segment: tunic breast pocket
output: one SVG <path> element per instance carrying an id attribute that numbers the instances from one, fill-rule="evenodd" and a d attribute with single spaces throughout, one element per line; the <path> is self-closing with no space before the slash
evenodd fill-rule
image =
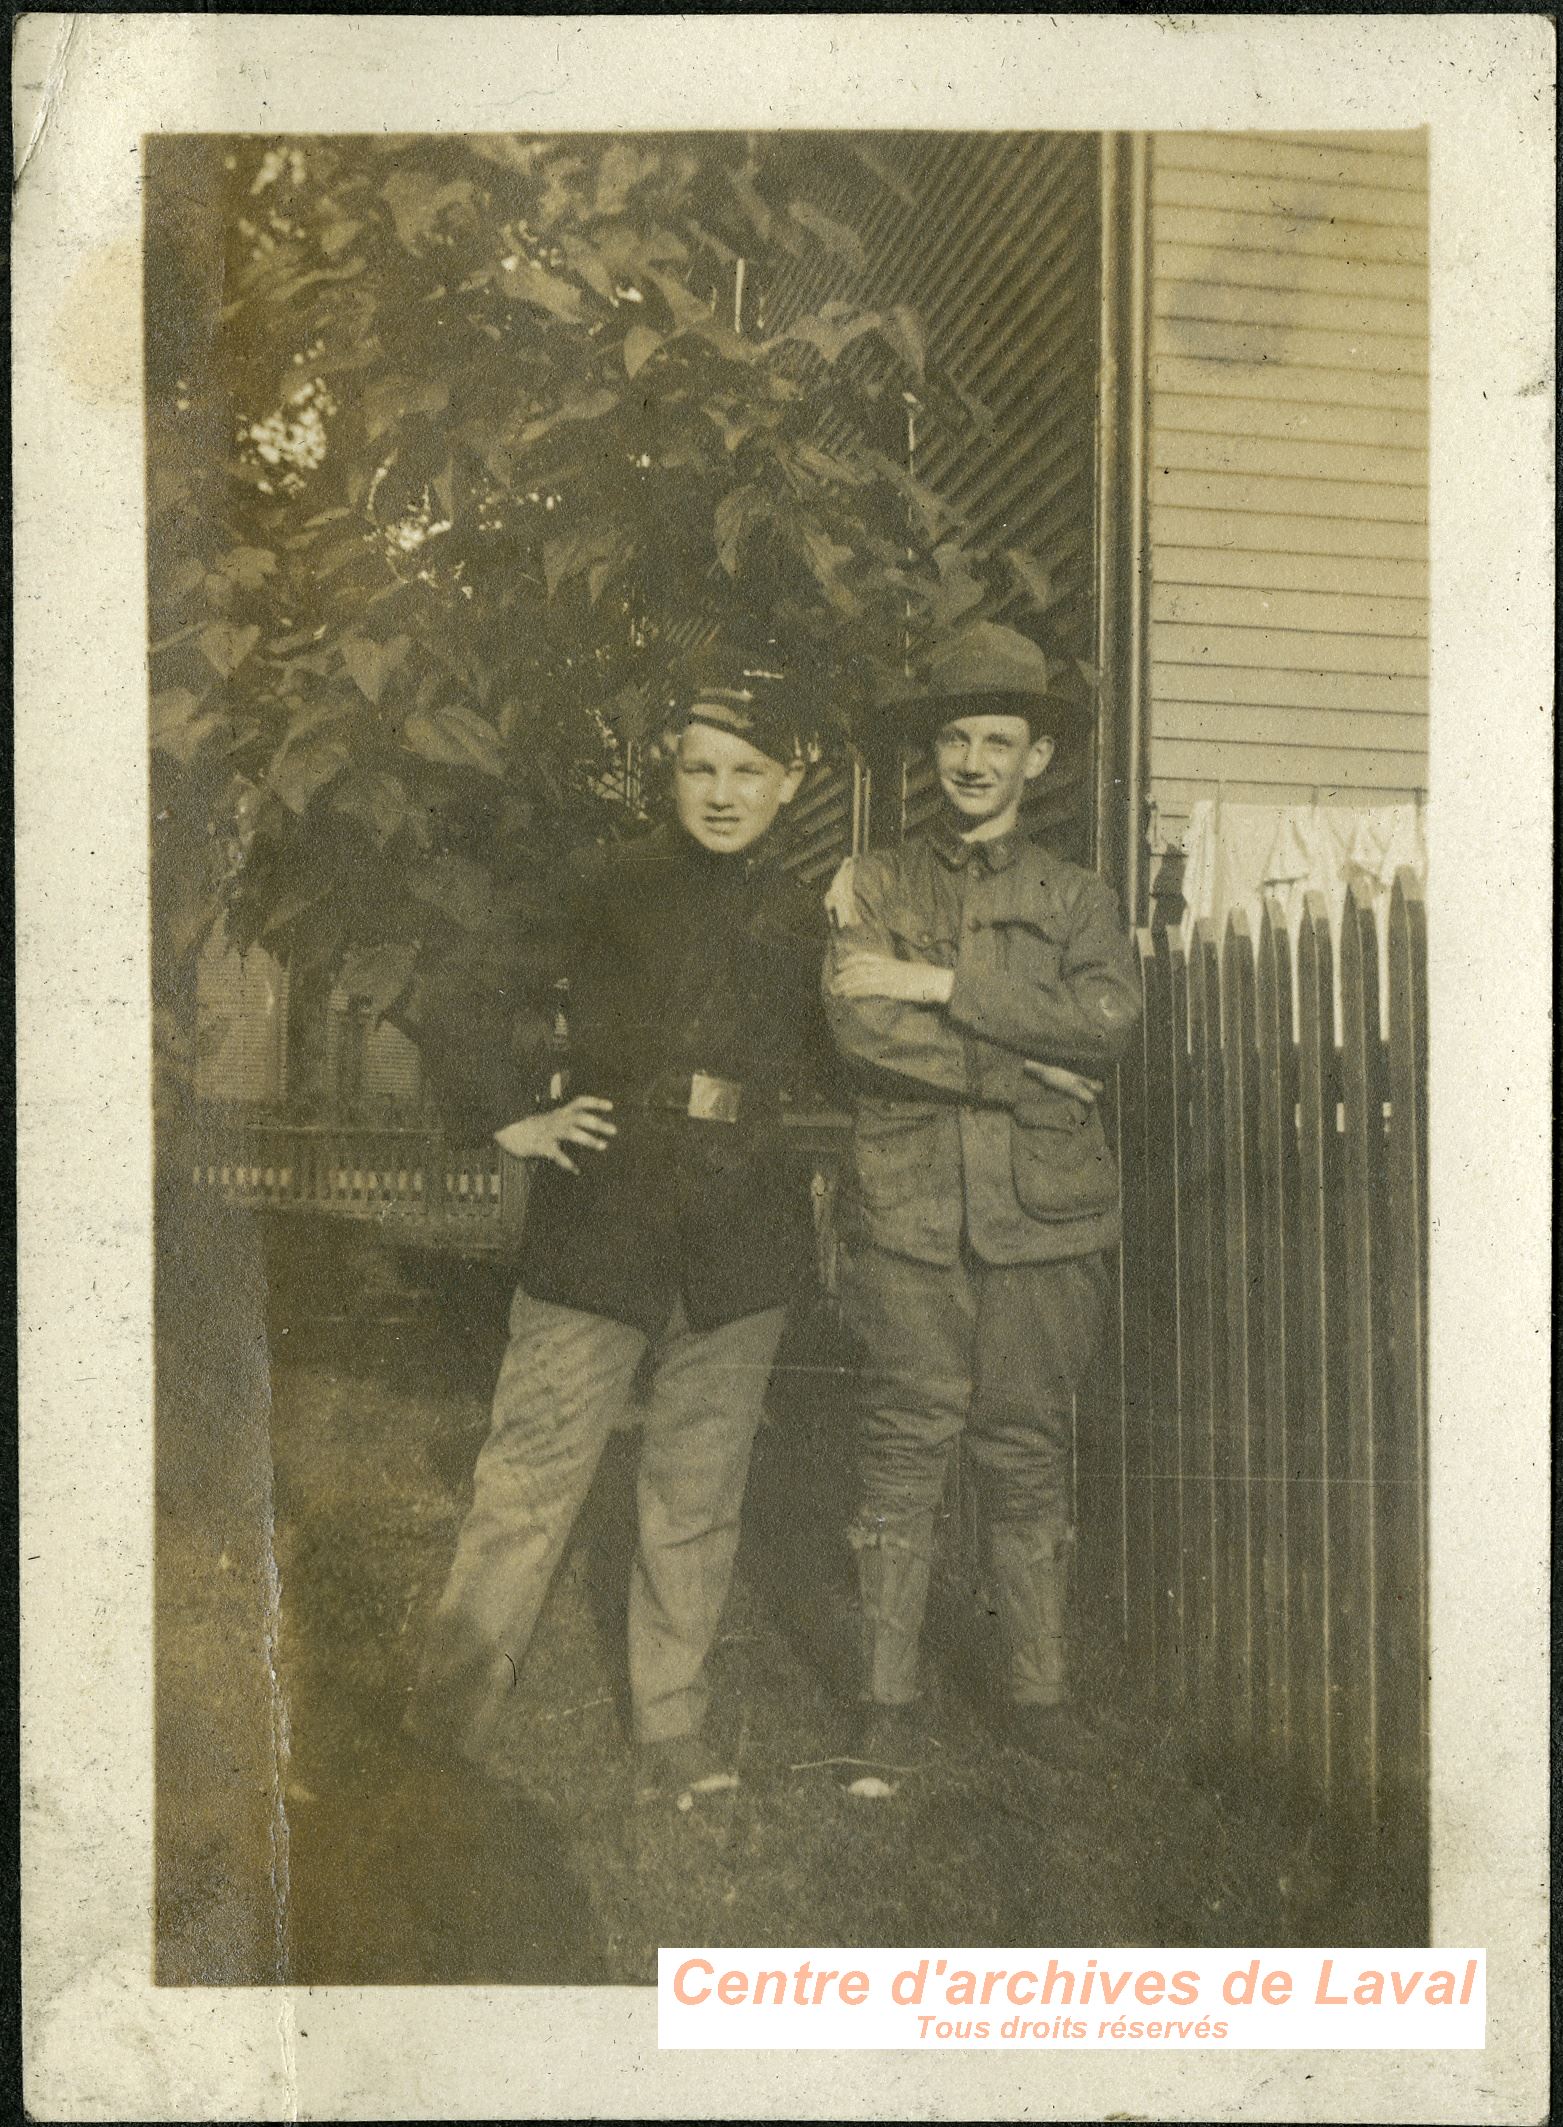
<path id="1" fill-rule="evenodd" d="M 1059 1097 L 1029 1099 L 1015 1110 L 1011 1136 L 1013 1178 L 1018 1202 L 1029 1215 L 1041 1221 L 1095 1216 L 1114 1207 L 1118 1194 L 1118 1177 L 1097 1107 Z"/>
<path id="2" fill-rule="evenodd" d="M 1062 942 L 1051 922 L 1031 915 L 999 910 L 988 917 L 987 925 L 996 937 L 1000 961 L 1006 971 L 1050 983 L 1058 979 L 1061 964 Z"/>
<path id="3" fill-rule="evenodd" d="M 959 940 L 954 922 L 936 917 L 930 921 L 893 913 L 885 917 L 886 927 L 894 938 L 898 958 L 948 967 L 955 966 Z"/>

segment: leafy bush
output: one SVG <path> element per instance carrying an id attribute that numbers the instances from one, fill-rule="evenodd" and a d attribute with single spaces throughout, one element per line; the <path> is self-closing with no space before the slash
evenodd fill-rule
<path id="1" fill-rule="evenodd" d="M 316 983 L 338 980 L 414 1029 L 430 970 L 492 986 L 568 847 L 637 823 L 630 750 L 654 739 L 668 698 L 710 648 L 783 658 L 805 683 L 824 754 L 864 741 L 931 679 L 1041 678 L 1042 652 L 994 615 L 1050 599 L 1043 557 L 979 553 L 949 508 L 907 469 L 907 404 L 968 424 L 983 412 L 930 362 L 914 315 L 799 294 L 835 269 L 862 270 L 862 241 L 807 197 L 811 163 L 855 151 L 849 139 L 461 137 L 159 140 L 149 169 L 147 290 L 155 904 L 162 999 L 176 1018 L 191 957 L 219 918 L 240 947 L 259 940 Z"/>

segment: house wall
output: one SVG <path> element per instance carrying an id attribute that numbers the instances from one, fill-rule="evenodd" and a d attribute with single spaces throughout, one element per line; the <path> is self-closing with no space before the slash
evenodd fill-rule
<path id="1" fill-rule="evenodd" d="M 1150 143 L 1148 457 L 1148 768 L 1162 847 L 1176 839 L 1195 801 L 1379 806 L 1417 796 L 1426 785 L 1428 634 L 1427 523 L 1427 163 L 1425 134 L 1229 135 L 1157 134 Z"/>
<path id="2" fill-rule="evenodd" d="M 282 1099 L 286 1071 L 287 973 L 277 960 L 257 947 L 244 956 L 226 945 L 220 933 L 214 932 L 199 956 L 196 973 L 197 1033 L 195 1089 L 198 1100 L 229 1102 L 274 1103 Z"/>

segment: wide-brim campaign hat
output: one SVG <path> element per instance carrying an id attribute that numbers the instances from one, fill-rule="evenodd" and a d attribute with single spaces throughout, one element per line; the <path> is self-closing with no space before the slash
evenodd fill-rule
<path id="1" fill-rule="evenodd" d="M 901 704 L 898 720 L 905 743 L 930 745 L 947 724 L 969 716 L 1012 716 L 1025 718 L 1033 740 L 1047 738 L 1060 747 L 1075 747 L 1087 739 L 1095 723 L 1091 702 L 1072 692 L 993 687 L 930 688 Z"/>

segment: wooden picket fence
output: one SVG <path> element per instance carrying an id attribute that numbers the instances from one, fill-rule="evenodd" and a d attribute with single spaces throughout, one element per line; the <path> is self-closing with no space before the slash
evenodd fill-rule
<path id="1" fill-rule="evenodd" d="M 1092 1397 L 1082 1400 L 1077 1439 L 1080 1607 L 1099 1644 L 1116 1643 L 1130 1685 L 1208 1742 L 1215 1757 L 1267 1779 L 1277 1799 L 1321 1806 L 1378 1852 L 1423 1850 L 1427 1783 L 1426 1456 L 1427 1133 L 1426 932 L 1421 888 L 1408 872 L 1396 882 L 1388 924 L 1387 1026 L 1381 1004 L 1378 927 L 1366 896 L 1349 896 L 1340 935 L 1339 1032 L 1331 930 L 1322 900 L 1311 896 L 1294 942 L 1276 903 L 1267 904 L 1258 937 L 1238 914 L 1221 937 L 1200 923 L 1188 948 L 1172 931 L 1138 934 L 1145 998 L 1142 1038 L 1120 1072 L 1116 1113 L 1125 1207 L 1117 1318 Z"/>

